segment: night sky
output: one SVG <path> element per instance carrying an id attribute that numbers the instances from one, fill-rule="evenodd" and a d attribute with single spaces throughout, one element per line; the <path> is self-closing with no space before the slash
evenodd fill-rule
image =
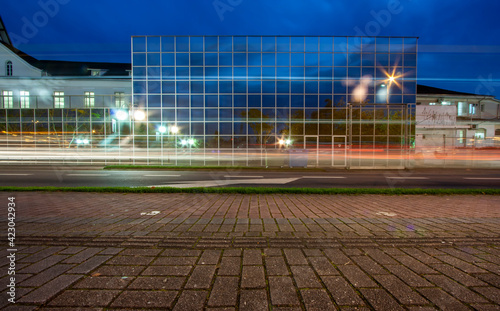
<path id="1" fill-rule="evenodd" d="M 500 99 L 500 24 L 499 20 L 500 0 L 467 1 L 461 0 L 301 0 L 175 0 L 103 0 L 31 0 L 27 1 L 11 0 L 2 0 L 0 13 L 13 42 L 16 47 L 39 59 L 115 62 L 130 62 L 130 35 L 258 35 L 407 36 L 419 36 L 418 83 L 452 90 L 496 96 Z"/>

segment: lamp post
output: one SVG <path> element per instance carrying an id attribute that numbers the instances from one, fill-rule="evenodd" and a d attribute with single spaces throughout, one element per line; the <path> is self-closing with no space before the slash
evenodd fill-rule
<path id="1" fill-rule="evenodd" d="M 192 164 L 191 155 L 191 147 L 194 145 L 195 141 L 193 138 L 188 138 L 190 139 L 182 139 L 181 142 L 181 146 L 183 147 L 188 146 L 189 148 L 189 162 L 190 166 Z"/>
<path id="2" fill-rule="evenodd" d="M 133 164 L 135 164 L 135 122 L 138 121 L 142 121 L 144 120 L 146 116 L 143 110 L 133 110 L 133 107 L 132 110 L 130 114 L 130 125 L 132 128 L 132 139 L 133 143 L 132 146 L 133 160 Z"/>
<path id="3" fill-rule="evenodd" d="M 190 167 L 192 164 L 192 149 L 191 149 L 195 142 L 193 138 L 189 138 L 191 139 L 188 139 L 189 151 Z"/>
<path id="4" fill-rule="evenodd" d="M 166 131 L 167 130 L 165 126 L 160 126 L 158 129 L 159 133 L 160 131 L 161 148 L 161 165 L 163 165 L 163 135 Z"/>
<path id="5" fill-rule="evenodd" d="M 390 88 L 393 82 L 394 84 L 395 80 L 395 77 L 391 75 L 386 79 L 384 83 L 381 84 L 382 87 L 386 87 L 386 102 L 387 106 L 389 104 Z"/>
<path id="6" fill-rule="evenodd" d="M 119 110 L 117 111 L 116 111 L 115 115 L 118 121 L 118 144 L 119 160 L 119 164 L 121 161 L 121 121 L 122 121 L 126 120 L 129 116 L 128 112 L 127 112 L 123 110 Z"/>
<path id="7" fill-rule="evenodd" d="M 285 148 L 286 152 L 285 158 L 284 161 L 284 165 L 286 165 L 290 166 L 290 162 L 289 156 L 290 158 L 289 150 L 289 146 L 290 146 L 292 142 L 291 139 L 287 138 L 287 139 L 280 138 L 278 142 L 280 146 L 281 149 L 281 147 Z M 288 156 L 288 160 L 287 158 Z"/>
<path id="8" fill-rule="evenodd" d="M 179 131 L 179 128 L 175 125 L 174 125 L 170 127 L 170 133 L 173 133 L 174 135 L 175 155 L 175 164 L 177 167 L 177 135 Z"/>
<path id="9" fill-rule="evenodd" d="M 389 101 L 390 92 L 390 88 L 395 79 L 394 76 L 390 76 L 388 79 L 387 92 L 386 100 L 387 102 L 385 103 L 389 104 L 390 100 Z"/>

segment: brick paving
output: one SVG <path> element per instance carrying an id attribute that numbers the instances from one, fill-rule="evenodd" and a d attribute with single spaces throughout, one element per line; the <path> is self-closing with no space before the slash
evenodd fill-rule
<path id="1" fill-rule="evenodd" d="M 16 304 L 9 303 L 7 292 L 9 262 L 6 256 L 0 257 L 1 310 L 339 310 L 500 310 L 500 196 L 491 196 L 265 195 L 200 194 L 117 194 L 28 192 L 24 193 L 1 193 L 6 208 L 8 196 L 16 196 Z M 7 233 L 6 211 L 2 217 L 3 230 Z M 8 248 L 4 233 L 5 255 Z"/>

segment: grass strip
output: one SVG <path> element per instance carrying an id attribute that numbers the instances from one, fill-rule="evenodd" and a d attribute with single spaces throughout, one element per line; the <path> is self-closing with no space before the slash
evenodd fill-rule
<path id="1" fill-rule="evenodd" d="M 432 189 L 410 188 L 277 188 L 255 187 L 224 187 L 216 188 L 212 187 L 208 188 L 202 187 L 185 188 L 163 187 L 0 187 L 0 191 L 7 192 L 37 191 L 54 192 L 83 192 L 106 193 L 192 193 L 247 194 L 300 194 L 351 195 L 373 194 L 384 195 L 500 195 L 500 189 Z"/>
<path id="2" fill-rule="evenodd" d="M 270 171 L 274 170 L 283 171 L 313 171 L 324 172 L 327 170 L 319 168 L 303 168 L 299 167 L 295 168 L 284 167 L 286 168 L 272 167 L 265 168 L 263 167 L 257 167 L 235 166 L 226 166 L 228 167 L 220 166 L 176 166 L 154 165 L 109 165 L 102 168 L 105 170 L 145 170 L 143 169 L 150 170 L 224 170 L 228 171 L 249 170 L 265 170 Z"/>

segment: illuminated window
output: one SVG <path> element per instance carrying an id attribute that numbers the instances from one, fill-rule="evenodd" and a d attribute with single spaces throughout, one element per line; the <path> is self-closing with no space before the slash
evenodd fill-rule
<path id="1" fill-rule="evenodd" d="M 457 130 L 458 138 L 458 143 L 461 145 L 465 143 L 465 130 Z"/>
<path id="2" fill-rule="evenodd" d="M 20 91 L 20 108 L 29 108 L 30 104 L 30 95 L 29 91 Z"/>
<path id="3" fill-rule="evenodd" d="M 450 101 L 444 101 L 440 104 L 448 106 L 452 104 Z"/>
<path id="4" fill-rule="evenodd" d="M 476 110 L 477 104 L 469 104 L 469 113 L 470 115 L 474 115 L 476 112 Z"/>
<path id="5" fill-rule="evenodd" d="M 95 93 L 93 92 L 84 92 L 84 101 L 85 107 L 94 107 L 95 103 Z"/>
<path id="6" fill-rule="evenodd" d="M 6 64 L 6 76 L 12 76 L 13 74 L 13 65 L 11 61 L 7 61 Z"/>
<path id="7" fill-rule="evenodd" d="M 429 105 L 436 105 L 436 103 L 429 103 Z"/>
<path id="8" fill-rule="evenodd" d="M 467 109 L 466 111 L 467 104 L 464 102 L 458 102 L 457 107 L 457 114 L 458 116 L 462 116 L 467 114 Z"/>
<path id="9" fill-rule="evenodd" d="M 3 91 L 2 92 L 2 96 L 3 108 L 13 108 L 13 91 L 9 91 L 5 90 Z"/>
<path id="10" fill-rule="evenodd" d="M 121 107 L 125 106 L 125 99 L 124 92 L 115 92 L 115 106 L 117 107 Z"/>
<path id="11" fill-rule="evenodd" d="M 64 92 L 56 91 L 54 93 L 54 107 L 57 108 L 64 108 Z"/>
<path id="12" fill-rule="evenodd" d="M 484 140 L 485 138 L 485 129 L 476 129 L 475 136 L 474 134 L 475 139 L 480 140 Z"/>

